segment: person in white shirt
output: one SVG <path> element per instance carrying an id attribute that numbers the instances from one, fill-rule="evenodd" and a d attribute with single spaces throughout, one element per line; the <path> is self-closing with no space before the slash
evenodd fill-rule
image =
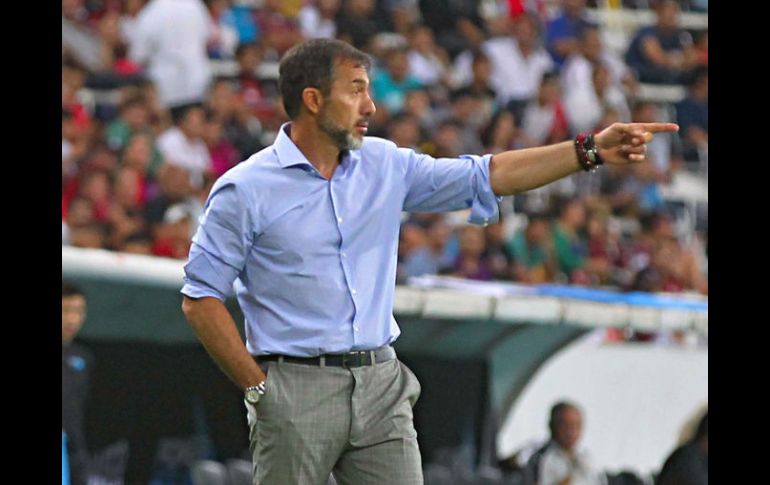
<path id="1" fill-rule="evenodd" d="M 625 122 L 630 121 L 630 110 L 625 95 L 615 86 L 611 84 L 609 71 L 607 67 L 601 64 L 593 65 L 592 76 L 592 83 L 590 87 L 579 91 L 574 90 L 565 95 L 564 102 L 571 129 L 573 133 L 585 131 L 594 131 L 598 129 L 598 124 L 608 107 L 616 112 L 620 121 Z"/>
<path id="2" fill-rule="evenodd" d="M 521 104 L 522 110 L 526 103 L 536 97 L 543 74 L 554 69 L 554 63 L 547 51 L 539 44 L 538 33 L 538 25 L 535 19 L 528 15 L 523 15 L 515 21 L 512 36 L 495 37 L 487 41 L 482 45 L 482 49 L 492 62 L 491 84 L 498 96 L 498 101 L 503 104 L 513 101 Z M 517 113 L 520 120 L 521 112 Z"/>
<path id="3" fill-rule="evenodd" d="M 598 28 L 592 26 L 583 28 L 580 38 L 578 52 L 568 57 L 561 70 L 561 80 L 563 93 L 567 96 L 574 92 L 582 92 L 592 88 L 592 78 L 594 66 L 600 64 L 606 66 L 610 75 L 610 84 L 615 89 L 632 93 L 637 85 L 629 67 L 615 54 L 604 46 L 601 39 L 601 34 Z"/>
<path id="4" fill-rule="evenodd" d="M 542 453 L 536 453 L 530 461 L 535 463 L 537 470 L 536 484 L 541 485 L 607 485 L 607 476 L 592 465 L 586 452 L 577 448 L 577 444 L 581 436 L 582 430 L 582 413 L 576 404 L 564 401 L 554 404 L 551 410 L 549 425 L 551 433 L 551 441 Z"/>
<path id="5" fill-rule="evenodd" d="M 432 85 L 444 82 L 447 78 L 449 71 L 449 58 L 447 53 L 440 47 L 435 42 L 432 30 L 428 27 L 420 24 L 414 24 L 409 31 L 409 39 L 410 49 L 408 53 L 409 67 L 411 74 L 424 85 Z"/>
<path id="6" fill-rule="evenodd" d="M 157 145 L 166 163 L 183 167 L 189 171 L 191 185 L 196 189 L 201 189 L 204 185 L 205 176 L 212 170 L 210 154 L 203 137 L 203 132 L 205 125 L 205 112 L 200 105 L 194 104 L 188 106 L 172 108 L 172 115 L 175 121 L 175 125 L 164 132 L 158 138 Z"/>
<path id="7" fill-rule="evenodd" d="M 131 59 L 145 66 L 147 74 L 157 87 L 159 101 L 165 108 L 203 100 L 211 78 L 211 72 L 207 55 L 207 43 L 210 32 L 210 24 L 209 13 L 201 0 L 150 0 L 140 12 L 137 19 L 129 48 L 129 55 Z"/>
<path id="8" fill-rule="evenodd" d="M 301 8 L 297 17 L 302 34 L 306 39 L 321 38 L 327 38 L 332 39 L 336 37 L 337 29 L 335 17 L 341 6 L 341 0 L 318 0 L 315 4 L 310 3 Z"/>

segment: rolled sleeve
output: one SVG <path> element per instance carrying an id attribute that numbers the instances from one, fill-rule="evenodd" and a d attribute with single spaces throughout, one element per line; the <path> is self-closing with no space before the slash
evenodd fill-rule
<path id="1" fill-rule="evenodd" d="M 223 300 L 233 294 L 232 285 L 243 269 L 253 240 L 252 236 L 254 228 L 248 209 L 249 203 L 233 183 L 224 182 L 215 185 L 208 200 L 197 231 L 193 239 L 188 261 L 184 268 L 184 285 L 181 292 L 188 297 L 197 298 L 208 296 Z"/>
<path id="2" fill-rule="evenodd" d="M 491 187 L 489 173 L 489 165 L 492 155 L 462 155 L 457 159 L 441 158 L 437 159 L 406 149 L 399 149 L 400 155 L 405 159 L 407 192 L 404 203 L 404 211 L 445 211 L 471 208 L 468 222 L 477 225 L 486 225 L 498 222 L 499 218 L 498 204 L 503 199 L 494 194 Z"/>

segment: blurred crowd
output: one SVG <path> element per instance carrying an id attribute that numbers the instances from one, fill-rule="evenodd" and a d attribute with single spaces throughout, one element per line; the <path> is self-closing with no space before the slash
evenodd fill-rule
<path id="1" fill-rule="evenodd" d="M 649 163 L 582 173 L 528 193 L 503 199 L 500 223 L 483 228 L 466 225 L 464 214 L 404 214 L 399 251 L 398 282 L 426 274 L 446 274 L 481 280 L 497 279 L 533 283 L 555 282 L 643 291 L 707 292 L 707 214 L 687 218 L 664 195 L 679 173 L 707 178 L 708 116 L 708 31 L 683 29 L 681 12 L 707 12 L 707 0 L 586 2 L 577 0 L 62 0 L 62 244 L 184 259 L 212 183 L 225 172 L 272 142 L 279 127 L 287 120 L 277 89 L 277 63 L 288 48 L 306 38 L 336 36 L 372 55 L 371 92 L 378 109 L 368 133 L 437 157 L 493 153 L 573 139 L 577 132 L 597 132 L 615 121 L 678 121 L 680 134 L 658 136 L 649 148 Z M 633 10 L 652 9 L 655 21 L 632 32 L 622 49 L 608 41 L 607 26 L 595 23 L 589 14 L 611 6 Z M 687 94 L 679 101 L 656 101 L 640 95 L 640 86 L 679 85 Z"/>

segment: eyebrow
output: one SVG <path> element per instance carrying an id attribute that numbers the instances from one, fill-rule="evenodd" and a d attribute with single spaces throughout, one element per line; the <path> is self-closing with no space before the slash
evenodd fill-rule
<path id="1" fill-rule="evenodd" d="M 364 79 L 360 78 L 357 78 L 352 81 L 353 84 L 362 84 L 365 86 L 366 86 L 370 83 Z"/>

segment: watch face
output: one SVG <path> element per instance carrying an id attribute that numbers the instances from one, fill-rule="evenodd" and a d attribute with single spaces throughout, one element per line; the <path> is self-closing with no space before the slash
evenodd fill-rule
<path id="1" fill-rule="evenodd" d="M 259 392 L 257 390 L 251 389 L 253 390 L 246 391 L 245 398 L 249 403 L 256 404 L 259 402 L 261 396 Z"/>

